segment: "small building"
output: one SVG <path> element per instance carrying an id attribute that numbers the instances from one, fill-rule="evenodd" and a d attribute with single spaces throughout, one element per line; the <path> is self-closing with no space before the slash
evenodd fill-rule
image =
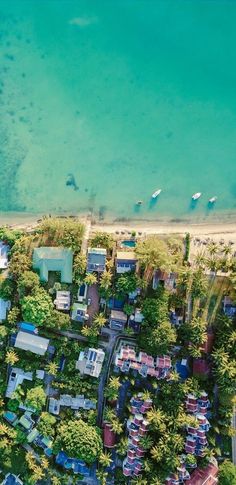
<path id="1" fill-rule="evenodd" d="M 17 348 L 32 352 L 38 355 L 44 355 L 46 352 L 48 348 L 49 344 L 49 339 L 44 338 L 37 335 L 31 334 L 20 330 L 17 335 L 16 338 L 14 346 Z"/>
<path id="2" fill-rule="evenodd" d="M 178 361 L 177 361 L 175 365 L 176 372 L 177 372 L 182 380 L 186 380 L 189 376 L 190 378 L 190 370 L 189 366 L 188 361 L 187 359 L 182 359 Z"/>
<path id="3" fill-rule="evenodd" d="M 25 332 L 36 334 L 38 334 L 38 330 L 36 326 L 34 324 L 27 322 L 20 322 L 18 325 L 19 330 L 21 330 Z"/>
<path id="4" fill-rule="evenodd" d="M 32 381 L 33 379 L 33 373 L 31 372 L 26 372 L 22 369 L 21 368 L 13 367 L 11 370 L 5 395 L 7 398 L 11 398 L 12 394 L 16 391 L 17 387 L 22 384 L 24 380 Z"/>
<path id="5" fill-rule="evenodd" d="M 88 349 L 80 352 L 78 359 L 76 363 L 76 369 L 79 370 L 80 374 L 83 375 L 90 375 L 90 376 L 98 378 L 102 369 L 102 365 L 105 357 L 105 353 L 102 349 L 98 349 L 90 348 Z"/>
<path id="6" fill-rule="evenodd" d="M 1 485 L 24 485 L 22 481 L 19 476 L 14 475 L 16 474 L 8 473 L 5 477 L 3 481 L 2 480 Z"/>
<path id="7" fill-rule="evenodd" d="M 127 322 L 127 316 L 123 311 L 115 310 L 111 310 L 111 312 L 109 322 L 109 327 L 113 330 L 123 330 Z"/>
<path id="8" fill-rule="evenodd" d="M 214 485 L 218 483 L 218 477 L 217 479 L 218 471 L 218 467 L 216 462 L 212 463 L 210 463 L 204 468 L 196 468 L 192 474 L 191 473 L 190 479 L 185 482 L 186 485 Z"/>
<path id="9" fill-rule="evenodd" d="M 27 411 L 21 416 L 21 417 L 18 421 L 18 423 L 17 424 L 22 426 L 22 428 L 26 431 L 31 431 L 35 423 L 31 416 L 33 414 Z"/>
<path id="10" fill-rule="evenodd" d="M 9 263 L 8 259 L 9 247 L 9 246 L 2 241 L 0 241 L 0 269 L 3 270 L 7 268 Z"/>
<path id="11" fill-rule="evenodd" d="M 88 248 L 87 261 L 87 272 L 90 273 L 95 272 L 100 273 L 104 272 L 106 264 L 106 257 L 107 253 L 106 249 L 102 248 Z"/>
<path id="12" fill-rule="evenodd" d="M 82 323 L 90 318 L 87 312 L 87 304 L 86 304 L 75 302 L 72 307 L 71 315 L 71 319 L 74 321 Z"/>
<path id="13" fill-rule="evenodd" d="M 33 269 L 38 270 L 40 275 L 40 280 L 47 282 L 48 280 L 48 274 L 50 271 L 57 272 L 61 272 L 61 281 L 65 283 L 72 283 L 72 275 L 73 255 L 72 250 L 68 249 L 56 247 L 41 247 L 39 248 L 35 248 L 33 254 Z"/>
<path id="14" fill-rule="evenodd" d="M 136 271 L 137 259 L 136 255 L 134 251 L 117 251 L 116 262 L 116 271 L 118 274 L 122 274 L 128 272 L 134 272 Z"/>
<path id="15" fill-rule="evenodd" d="M 135 333 L 138 333 L 140 330 L 140 326 L 142 323 L 144 319 L 144 315 L 142 313 L 140 309 L 135 309 L 135 313 L 129 317 L 129 327 L 132 328 Z"/>
<path id="16" fill-rule="evenodd" d="M 231 318 L 233 318 L 236 314 L 236 304 L 234 304 L 232 300 L 229 296 L 225 296 L 223 302 L 223 311 L 225 315 Z"/>
<path id="17" fill-rule="evenodd" d="M 104 422 L 103 425 L 103 442 L 105 447 L 108 448 L 114 448 L 116 444 L 116 436 L 115 432 L 110 428 L 112 428 L 110 423 L 106 422 Z"/>
<path id="18" fill-rule="evenodd" d="M 9 301 L 3 300 L 5 299 L 0 298 L 0 321 L 6 320 L 7 314 L 11 307 L 11 302 Z"/>
<path id="19" fill-rule="evenodd" d="M 71 302 L 70 295 L 70 291 L 64 291 L 58 290 L 56 293 L 56 300 L 55 298 L 54 303 L 55 305 L 57 310 L 68 311 L 70 310 L 70 300 Z"/>
<path id="20" fill-rule="evenodd" d="M 84 398 L 84 395 L 77 395 L 74 397 L 70 396 L 72 395 L 63 394 L 65 395 L 61 395 L 59 399 L 51 398 L 49 400 L 49 406 L 48 410 L 51 414 L 58 415 L 60 414 L 60 407 L 69 407 L 73 410 L 77 410 L 82 409 L 87 410 L 96 409 L 96 404 L 94 401 L 87 399 Z"/>
<path id="21" fill-rule="evenodd" d="M 155 291 L 159 285 L 165 286 L 164 287 L 164 288 L 170 291 L 174 291 L 176 287 L 177 273 L 172 272 L 168 273 L 169 272 L 162 271 L 159 269 L 154 272 L 153 278 L 153 282 L 152 286 Z"/>

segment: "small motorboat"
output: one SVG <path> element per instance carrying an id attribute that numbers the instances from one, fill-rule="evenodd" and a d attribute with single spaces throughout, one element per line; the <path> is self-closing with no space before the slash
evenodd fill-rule
<path id="1" fill-rule="evenodd" d="M 200 192 L 198 192 L 192 195 L 192 200 L 194 200 L 194 201 L 199 199 L 201 197 L 202 193 Z"/>
<path id="2" fill-rule="evenodd" d="M 162 191 L 162 189 L 159 189 L 155 191 L 152 195 L 152 199 L 154 199 L 158 197 Z"/>
<path id="3" fill-rule="evenodd" d="M 208 202 L 211 204 L 215 203 L 217 199 L 217 196 L 213 196 L 215 197 L 210 198 Z"/>
<path id="4" fill-rule="evenodd" d="M 142 206 L 143 202 L 144 201 L 140 200 L 136 202 L 136 205 L 140 206 L 141 204 Z"/>

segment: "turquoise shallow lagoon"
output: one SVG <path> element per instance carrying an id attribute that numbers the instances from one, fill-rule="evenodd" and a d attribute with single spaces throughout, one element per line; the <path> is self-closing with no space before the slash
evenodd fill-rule
<path id="1" fill-rule="evenodd" d="M 192 219 L 222 219 L 236 214 L 236 2 L 232 0 L 9 0 L 0 0 L 0 210 L 5 212 L 48 213 L 58 212 L 76 213 L 92 211 L 99 218 Z M 164 191 L 155 205 L 150 203 L 150 196 L 159 186 Z M 203 194 L 195 208 L 191 204 L 191 194 L 200 190 Z M 213 195 L 219 196 L 214 209 L 208 210 L 207 201 Z M 139 209 L 134 205 L 139 198 L 145 202 Z M 65 185 L 69 179 L 75 185 Z"/>

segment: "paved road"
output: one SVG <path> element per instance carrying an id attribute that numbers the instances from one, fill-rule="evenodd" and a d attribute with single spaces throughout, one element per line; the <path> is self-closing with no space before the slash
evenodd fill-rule
<path id="1" fill-rule="evenodd" d="M 235 466 L 236 464 L 236 436 L 233 436 L 232 439 L 232 460 Z M 234 412 L 232 420 L 232 425 L 236 432 L 236 408 L 234 408 Z"/>

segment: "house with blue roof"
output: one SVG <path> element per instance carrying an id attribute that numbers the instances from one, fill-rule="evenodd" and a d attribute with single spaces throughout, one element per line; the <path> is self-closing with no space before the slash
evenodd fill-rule
<path id="1" fill-rule="evenodd" d="M 106 264 L 106 257 L 107 253 L 106 249 L 102 248 L 88 248 L 87 261 L 87 272 L 90 273 L 95 272 L 100 273 L 104 272 Z"/>
<path id="2" fill-rule="evenodd" d="M 24 485 L 22 481 L 19 476 L 14 475 L 16 474 L 8 473 L 5 477 L 3 481 L 2 480 L 1 485 Z"/>
<path id="3" fill-rule="evenodd" d="M 33 269 L 38 270 L 40 276 L 40 280 L 46 282 L 48 281 L 48 275 L 50 271 L 57 272 L 61 272 L 61 282 L 68 283 L 72 283 L 73 252 L 69 249 L 56 247 L 40 247 L 34 249 L 33 256 Z"/>

